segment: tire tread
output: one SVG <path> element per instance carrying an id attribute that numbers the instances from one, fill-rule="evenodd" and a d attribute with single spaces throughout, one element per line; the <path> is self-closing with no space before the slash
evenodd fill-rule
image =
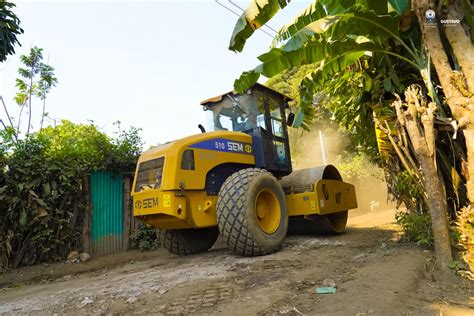
<path id="1" fill-rule="evenodd" d="M 213 245 L 219 234 L 217 227 L 209 227 L 211 228 L 191 229 L 160 230 L 159 238 L 161 243 L 165 249 L 172 253 L 180 256 L 189 255 L 205 252 Z"/>
<path id="2" fill-rule="evenodd" d="M 249 228 L 248 221 L 245 215 L 241 210 L 246 203 L 246 193 L 249 185 L 255 177 L 261 174 L 267 174 L 267 171 L 260 169 L 249 168 L 243 169 L 231 175 L 224 183 L 219 193 L 217 212 L 218 225 L 222 235 L 230 249 L 234 252 L 245 256 L 264 255 L 272 253 L 280 249 L 281 245 L 272 249 L 264 249 L 256 244 L 253 236 Z"/>

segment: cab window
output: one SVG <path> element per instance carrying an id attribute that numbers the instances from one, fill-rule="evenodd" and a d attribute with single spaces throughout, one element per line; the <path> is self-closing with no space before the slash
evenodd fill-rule
<path id="1" fill-rule="evenodd" d="M 255 90 L 252 94 L 232 95 L 225 95 L 220 102 L 212 106 L 212 120 L 213 130 L 244 131 L 259 127 L 265 128 L 263 94 Z"/>
<path id="2" fill-rule="evenodd" d="M 281 105 L 280 103 L 281 101 L 274 97 L 269 95 L 267 97 L 270 113 L 271 125 L 272 131 L 274 135 L 280 137 L 284 137 L 283 124 L 281 109 Z"/>
<path id="3" fill-rule="evenodd" d="M 160 157 L 158 158 L 142 162 L 139 164 L 134 192 L 139 192 L 143 191 L 147 189 L 156 189 L 160 188 L 162 181 L 162 177 L 164 162 L 164 157 Z"/>
<path id="4" fill-rule="evenodd" d="M 194 157 L 194 151 L 190 149 L 188 149 L 184 151 L 181 162 L 181 169 L 184 170 L 195 170 Z"/>

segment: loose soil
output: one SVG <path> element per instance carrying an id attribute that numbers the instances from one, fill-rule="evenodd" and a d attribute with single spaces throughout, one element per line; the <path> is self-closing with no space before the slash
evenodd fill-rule
<path id="1" fill-rule="evenodd" d="M 0 280 L 0 314 L 33 314 L 37 315 L 66 314 L 88 314 L 103 315 L 126 314 L 185 315 L 189 314 L 208 315 L 397 315 L 474 315 L 474 302 L 470 284 L 456 277 L 448 282 L 436 280 L 433 270 L 433 252 L 397 242 L 397 228 L 394 224 L 394 211 L 384 211 L 350 218 L 347 233 L 337 236 L 289 236 L 282 250 L 272 255 L 248 258 L 234 255 L 220 241 L 208 253 L 184 257 L 178 257 L 161 250 L 145 253 L 129 252 L 94 258 L 88 263 L 39 265 L 5 273 Z M 315 289 L 334 281 L 338 290 L 334 294 L 316 294 Z"/>

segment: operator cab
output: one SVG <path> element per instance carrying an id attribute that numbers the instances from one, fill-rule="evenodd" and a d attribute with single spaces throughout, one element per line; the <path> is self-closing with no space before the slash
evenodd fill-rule
<path id="1" fill-rule="evenodd" d="M 209 119 L 212 130 L 243 132 L 252 136 L 253 144 L 253 151 L 255 155 L 256 167 L 265 169 L 272 172 L 275 176 L 280 177 L 289 174 L 292 170 L 287 128 L 287 123 L 285 110 L 289 108 L 288 103 L 291 99 L 275 91 L 260 84 L 256 83 L 243 94 L 238 94 L 233 91 L 202 101 L 201 104 L 205 111 L 209 111 Z"/>

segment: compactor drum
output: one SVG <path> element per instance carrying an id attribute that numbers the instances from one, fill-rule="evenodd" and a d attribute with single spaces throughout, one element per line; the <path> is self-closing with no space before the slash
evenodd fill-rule
<path id="1" fill-rule="evenodd" d="M 244 94 L 230 92 L 202 102 L 204 109 L 208 111 L 213 131 L 206 132 L 200 125 L 202 133 L 171 142 L 143 153 L 138 162 L 132 193 L 133 198 L 134 216 L 148 224 L 159 229 L 159 234 L 162 245 L 171 252 L 178 255 L 194 254 L 207 251 L 221 234 L 230 249 L 240 255 L 249 256 L 270 254 L 280 249 L 288 232 L 308 234 L 319 233 L 339 234 L 345 230 L 348 210 L 357 207 L 354 185 L 343 182 L 336 168 L 331 165 L 292 171 L 287 125 L 291 127 L 294 115 L 290 112 L 287 123 L 288 98 L 259 84 L 255 85 Z"/>

